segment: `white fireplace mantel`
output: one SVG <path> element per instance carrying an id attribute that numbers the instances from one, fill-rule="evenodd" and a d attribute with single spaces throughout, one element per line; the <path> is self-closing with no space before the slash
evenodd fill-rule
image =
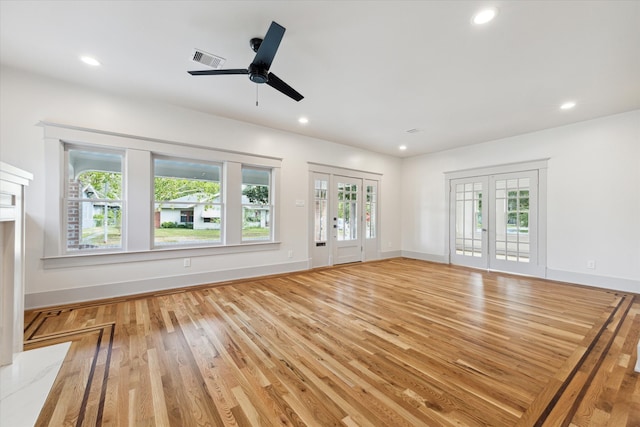
<path id="1" fill-rule="evenodd" d="M 11 364 L 16 354 L 21 352 L 23 347 L 24 307 L 24 271 L 25 225 L 24 194 L 25 188 L 34 179 L 32 174 L 0 161 L 0 366 Z"/>

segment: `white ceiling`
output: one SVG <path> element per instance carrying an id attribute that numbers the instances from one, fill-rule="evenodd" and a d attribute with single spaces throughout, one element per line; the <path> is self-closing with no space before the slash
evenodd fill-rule
<path id="1" fill-rule="evenodd" d="M 120 94 L 170 103 L 214 114 L 403 157 L 482 142 L 640 108 L 640 1 L 148 1 L 1 1 L 0 6 L 0 60 L 1 64 Z M 206 68 L 189 60 L 194 47 L 227 58 L 224 68 L 246 68 L 255 55 L 248 45 L 251 37 L 263 37 L 272 20 L 288 29 L 270 70 L 306 96 L 299 104 L 265 85 L 259 86 L 260 106 L 256 107 L 256 85 L 245 76 L 189 76 L 186 71 Z M 494 22 L 481 27 L 470 24 L 473 13 L 486 6 L 495 6 L 499 12 Z M 104 65 L 93 69 L 78 61 L 79 55 L 94 55 Z M 560 103 L 575 99 L 576 109 L 560 112 Z M 302 114 L 311 120 L 305 127 L 296 121 Z M 403 153 L 397 149 L 402 143 L 409 148 Z"/>

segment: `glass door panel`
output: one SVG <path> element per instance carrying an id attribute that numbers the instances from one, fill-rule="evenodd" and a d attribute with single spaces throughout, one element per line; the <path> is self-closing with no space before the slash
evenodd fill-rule
<path id="1" fill-rule="evenodd" d="M 333 232 L 332 225 L 332 210 L 331 206 L 332 198 L 331 194 L 330 175 L 316 172 L 312 172 L 310 189 L 313 195 L 313 203 L 311 207 L 310 218 L 313 225 L 310 231 L 311 245 L 310 251 L 313 268 L 331 265 L 331 258 L 332 254 L 331 249 Z"/>
<path id="2" fill-rule="evenodd" d="M 363 230 L 364 238 L 364 260 L 371 260 L 380 258 L 378 239 L 378 180 L 364 180 L 365 195 L 364 202 L 364 226 Z"/>
<path id="3" fill-rule="evenodd" d="M 337 187 L 338 206 L 337 221 L 337 240 L 358 240 L 358 186 L 355 184 L 350 184 L 338 182 Z"/>
<path id="4" fill-rule="evenodd" d="M 490 227 L 490 257 L 489 268 L 494 269 L 526 274 L 535 272 L 537 261 L 537 170 L 491 176 L 490 184 L 492 192 L 494 211 L 491 216 Z"/>
<path id="5" fill-rule="evenodd" d="M 335 176 L 334 179 L 336 192 L 335 195 L 336 200 L 333 218 L 333 236 L 335 240 L 334 251 L 334 264 L 361 261 L 363 250 L 362 242 L 363 238 L 360 228 L 362 221 L 361 208 L 363 204 L 362 198 L 360 192 L 362 188 L 362 180 L 360 179 L 339 176 Z"/>
<path id="6" fill-rule="evenodd" d="M 328 219 L 328 183 L 327 179 L 314 179 L 314 240 L 316 245 L 324 243 L 326 244 L 327 239 Z"/>
<path id="7" fill-rule="evenodd" d="M 453 263 L 477 267 L 486 267 L 487 261 L 486 253 L 487 249 L 485 221 L 487 208 L 482 196 L 485 195 L 488 181 L 486 177 L 452 180 L 451 184 L 452 216 L 450 235 L 454 237 L 450 244 L 452 248 L 451 259 Z"/>
<path id="8" fill-rule="evenodd" d="M 368 239 L 376 239 L 377 213 L 377 183 L 371 182 L 366 185 L 365 215 L 365 237 Z"/>

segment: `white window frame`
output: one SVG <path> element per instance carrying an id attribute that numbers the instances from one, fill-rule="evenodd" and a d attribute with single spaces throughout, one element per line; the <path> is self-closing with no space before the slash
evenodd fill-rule
<path id="1" fill-rule="evenodd" d="M 45 202 L 45 235 L 43 263 L 45 269 L 179 258 L 184 257 L 253 252 L 278 249 L 280 244 L 278 231 L 279 217 L 277 207 L 281 158 L 210 148 L 204 146 L 77 127 L 41 121 L 40 125 L 44 130 L 45 156 L 47 160 L 45 168 L 46 193 Z M 123 152 L 125 159 L 122 172 L 124 178 L 123 197 L 127 207 L 123 220 L 123 241 L 121 250 L 97 253 L 93 252 L 69 253 L 65 252 L 66 240 L 62 234 L 64 216 L 65 144 L 72 144 L 77 147 Z M 223 216 L 225 220 L 224 238 L 221 244 L 192 247 L 174 246 L 153 248 L 153 156 L 215 163 L 222 164 Z M 241 192 L 228 190 L 241 188 L 241 170 L 243 165 L 262 168 L 271 171 L 271 239 L 267 241 L 241 241 Z"/>

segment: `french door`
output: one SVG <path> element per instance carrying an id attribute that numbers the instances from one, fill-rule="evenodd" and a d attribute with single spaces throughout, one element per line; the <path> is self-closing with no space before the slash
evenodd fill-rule
<path id="1" fill-rule="evenodd" d="M 466 266 L 534 275 L 539 272 L 538 257 L 538 170 L 526 171 L 450 180 L 450 258 L 452 263 Z"/>
<path id="2" fill-rule="evenodd" d="M 451 180 L 450 235 L 451 263 L 480 268 L 486 268 L 488 264 L 488 240 L 487 236 L 488 218 L 486 198 L 488 186 L 488 177 L 474 177 Z"/>
<path id="3" fill-rule="evenodd" d="M 311 208 L 311 222 L 312 244 L 310 252 L 313 267 L 317 267 L 376 259 L 380 258 L 378 241 L 379 227 L 379 211 L 378 207 L 379 181 L 368 176 L 360 177 L 337 174 L 332 169 L 326 172 L 311 172 L 311 187 L 314 199 Z"/>
<path id="4" fill-rule="evenodd" d="M 363 199 L 362 188 L 362 179 L 340 176 L 334 176 L 335 198 L 335 203 L 333 203 L 332 228 L 334 240 L 333 251 L 333 258 L 334 264 L 339 264 L 360 261 L 362 260 L 363 244 L 363 238 L 362 203 Z"/>

